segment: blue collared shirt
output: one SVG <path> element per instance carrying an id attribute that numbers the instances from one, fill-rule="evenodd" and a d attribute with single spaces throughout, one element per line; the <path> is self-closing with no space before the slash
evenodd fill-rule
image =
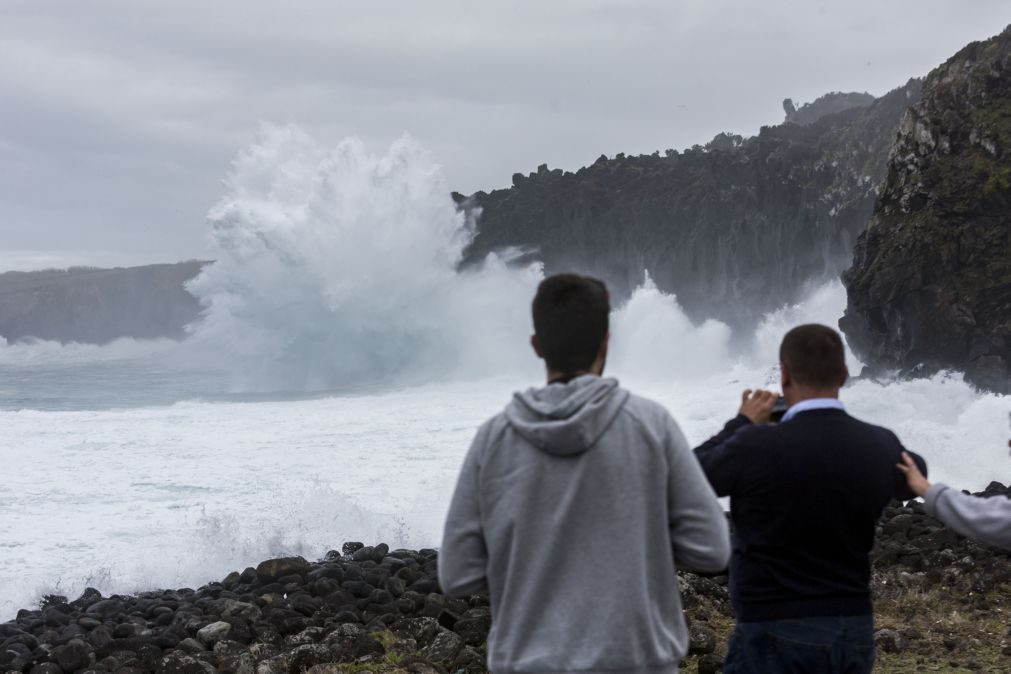
<path id="1" fill-rule="evenodd" d="M 816 398 L 802 401 L 790 407 L 786 412 L 782 418 L 781 423 L 788 421 L 798 414 L 807 411 L 818 409 L 835 409 L 845 411 L 845 407 L 839 399 L 833 398 Z"/>

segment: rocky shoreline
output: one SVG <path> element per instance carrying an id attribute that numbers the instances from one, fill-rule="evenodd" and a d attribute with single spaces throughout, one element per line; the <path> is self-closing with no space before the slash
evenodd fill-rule
<path id="1" fill-rule="evenodd" d="M 487 597 L 477 594 L 465 600 L 450 599 L 439 593 L 436 550 L 390 550 L 388 546 L 347 543 L 313 564 L 299 557 L 268 560 L 197 589 L 160 590 L 129 596 L 104 597 L 91 588 L 75 600 L 47 595 L 37 608 L 19 611 L 15 620 L 0 624 L 0 671 L 45 674 L 92 672 L 191 674 L 288 674 L 342 672 L 485 673 L 486 637 L 492 620 Z M 893 504 L 883 516 L 873 557 L 880 671 L 1011 671 L 1011 638 L 1007 618 L 1011 609 L 1011 554 L 964 540 L 924 513 L 921 503 Z M 680 582 L 691 635 L 691 650 L 682 671 L 717 672 L 721 668 L 727 635 L 733 623 L 725 576 L 704 577 L 682 572 Z M 982 495 L 1011 499 L 1011 488 L 993 482 Z"/>

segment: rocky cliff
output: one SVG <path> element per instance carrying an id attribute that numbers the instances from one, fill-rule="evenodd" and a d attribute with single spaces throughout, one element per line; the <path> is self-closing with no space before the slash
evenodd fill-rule
<path id="1" fill-rule="evenodd" d="M 827 115 L 844 111 L 853 108 L 869 106 L 877 99 L 873 96 L 867 93 L 848 92 L 831 92 L 797 108 L 790 98 L 785 99 L 783 105 L 786 115 L 785 122 L 803 125 L 810 124 Z"/>
<path id="2" fill-rule="evenodd" d="M 604 277 L 619 298 L 629 295 L 648 271 L 660 289 L 675 293 L 686 310 L 695 317 L 714 316 L 739 326 L 752 321 L 768 310 L 801 298 L 810 283 L 836 277 L 849 264 L 855 239 L 867 224 L 886 170 L 888 152 L 903 112 L 920 98 L 920 81 L 914 80 L 869 104 L 825 115 L 805 125 L 789 123 L 764 128 L 752 139 L 721 134 L 704 146 L 652 155 L 604 157 L 573 173 L 541 166 L 535 174 L 514 174 L 512 188 L 456 197 L 464 208 L 481 210 L 476 237 L 466 255 L 472 262 L 492 251 L 511 248 L 543 261 L 548 272 L 572 269 Z"/>
<path id="3" fill-rule="evenodd" d="M 889 161 L 887 178 L 870 224 L 858 240 L 852 267 L 842 276 L 848 291 L 848 308 L 840 324 L 854 349 L 866 361 L 879 367 L 908 371 L 954 368 L 965 371 L 970 379 L 983 387 L 1005 392 L 1011 390 L 1011 118 L 1011 26 L 996 38 L 967 46 L 926 78 L 922 100 L 903 116 Z"/>
<path id="4" fill-rule="evenodd" d="M 184 327 L 199 317 L 201 308 L 197 300 L 184 289 L 183 284 L 198 274 L 205 262 L 191 261 L 182 263 L 111 269 L 78 268 L 29 272 L 9 272 L 0 274 L 0 336 L 10 342 L 31 338 L 59 341 L 101 344 L 123 337 L 143 339 L 184 337 Z"/>

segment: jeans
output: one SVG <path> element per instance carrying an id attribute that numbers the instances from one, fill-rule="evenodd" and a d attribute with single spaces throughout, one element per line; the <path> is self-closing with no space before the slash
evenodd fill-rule
<path id="1" fill-rule="evenodd" d="M 723 670 L 724 674 L 785 674 L 789 673 L 806 674 L 865 674 L 871 672 L 875 658 L 873 616 L 858 616 L 801 618 L 762 622 L 738 623 L 730 638 L 728 653 Z"/>

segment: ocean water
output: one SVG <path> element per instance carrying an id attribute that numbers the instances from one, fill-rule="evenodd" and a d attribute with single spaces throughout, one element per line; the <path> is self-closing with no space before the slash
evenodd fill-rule
<path id="1" fill-rule="evenodd" d="M 350 539 L 413 547 L 436 546 L 459 464 L 478 425 L 505 405 L 513 391 L 539 383 L 543 375 L 528 345 L 530 299 L 541 272 L 492 257 L 480 268 L 460 274 L 455 267 L 474 227 L 454 210 L 438 168 L 418 145 L 404 138 L 382 155 L 370 155 L 357 140 L 323 149 L 295 128 L 265 128 L 262 139 L 237 158 L 224 197 L 208 216 L 217 263 L 190 288 L 208 305 L 207 316 L 185 342 L 124 340 L 103 347 L 41 343 L 0 346 L 0 621 L 52 591 L 73 596 L 89 585 L 108 593 L 203 584 L 271 556 L 298 553 L 312 559 Z M 767 315 L 743 346 L 723 323 L 689 321 L 673 297 L 658 292 L 644 272 L 643 286 L 613 316 L 609 375 L 668 406 L 692 443 L 702 442 L 735 413 L 742 388 L 777 385 L 777 344 L 788 327 L 811 320 L 834 325 L 846 302 L 838 281 L 813 289 L 805 302 Z M 971 490 L 1011 478 L 1007 449 L 1007 397 L 977 392 L 956 372 L 907 381 L 854 380 L 842 396 L 852 414 L 891 427 L 906 445 L 927 457 L 933 477 Z M 850 355 L 852 373 L 862 366 Z"/>

